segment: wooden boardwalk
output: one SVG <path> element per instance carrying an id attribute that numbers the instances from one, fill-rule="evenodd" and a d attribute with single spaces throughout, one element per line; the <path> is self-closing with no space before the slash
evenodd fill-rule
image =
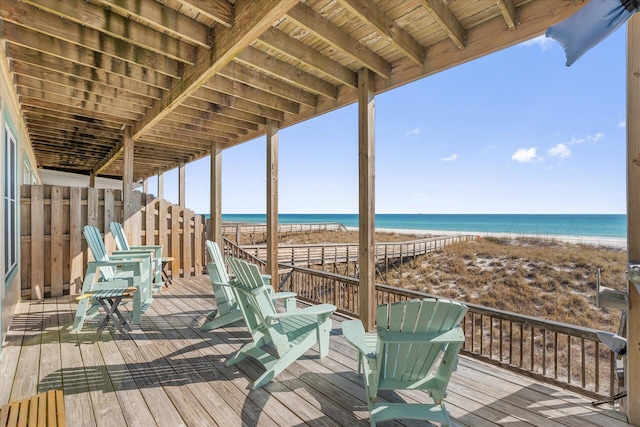
<path id="1" fill-rule="evenodd" d="M 314 349 L 259 391 L 246 388 L 262 369 L 250 359 L 230 368 L 223 365 L 227 358 L 250 338 L 240 322 L 224 329 L 208 332 L 198 330 L 204 316 L 216 304 L 206 275 L 199 278 L 176 279 L 171 287 L 158 296 L 139 327 L 134 327 L 131 340 L 119 339 L 106 332 L 94 343 L 91 321 L 86 323 L 83 332 L 75 334 L 69 332 L 75 310 L 75 302 L 72 296 L 20 304 L 6 341 L 0 366 L 0 405 L 50 389 L 64 389 L 67 420 L 69 426 L 316 426 L 335 426 L 368 425 L 362 380 L 356 375 L 355 352 L 341 336 L 341 317 L 335 315 L 329 356 L 321 361 Z M 446 403 L 455 426 L 604 426 L 609 427 L 626 426 L 625 416 L 605 405 L 594 409 L 587 398 L 463 357 L 453 376 Z M 406 392 L 401 397 L 413 401 L 429 401 L 423 392 Z M 415 426 L 429 424 L 408 421 L 380 423 L 381 426 Z M 383 399 L 394 400 L 399 396 L 388 392 Z"/>

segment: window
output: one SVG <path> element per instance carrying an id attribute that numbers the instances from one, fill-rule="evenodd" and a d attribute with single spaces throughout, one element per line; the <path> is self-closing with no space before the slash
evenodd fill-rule
<path id="1" fill-rule="evenodd" d="M 17 169 L 17 144 L 15 138 L 7 125 L 5 125 L 4 182 L 4 247 L 5 259 L 4 268 L 5 277 L 14 270 L 17 264 L 17 220 L 16 216 L 17 212 Z"/>

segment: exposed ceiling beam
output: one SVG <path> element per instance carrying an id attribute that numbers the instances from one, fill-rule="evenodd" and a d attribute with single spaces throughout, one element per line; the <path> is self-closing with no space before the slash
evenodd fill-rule
<path id="1" fill-rule="evenodd" d="M 233 23 L 233 8 L 231 4 L 224 0 L 177 0 L 182 4 L 196 10 L 205 16 L 227 27 L 231 27 Z"/>
<path id="2" fill-rule="evenodd" d="M 236 14 L 233 27 L 220 29 L 214 32 L 213 46 L 211 50 L 203 50 L 199 47 L 195 65 L 185 67 L 183 78 L 179 83 L 173 84 L 169 92 L 164 94 L 147 115 L 135 125 L 131 132 L 134 140 L 139 138 L 154 125 L 187 99 L 240 52 L 299 1 L 297 0 L 265 0 L 258 2 L 247 0 L 238 0 L 235 5 Z"/>
<path id="3" fill-rule="evenodd" d="M 187 106 L 182 106 L 177 108 L 166 119 L 172 120 L 176 119 L 188 125 L 191 124 L 204 127 L 213 126 L 220 124 L 228 126 L 251 130 L 258 130 L 258 124 L 251 122 L 214 113 L 210 111 L 200 111 Z M 185 117 L 174 117 L 175 116 L 187 116 Z"/>
<path id="4" fill-rule="evenodd" d="M 259 71 L 236 62 L 232 61 L 220 70 L 219 74 L 228 78 L 248 85 L 304 105 L 313 106 L 317 105 L 317 97 L 316 95 Z"/>
<path id="5" fill-rule="evenodd" d="M 514 0 L 497 0 L 497 4 L 507 25 L 508 29 L 515 29 L 517 25 L 517 10 L 515 5 Z"/>
<path id="6" fill-rule="evenodd" d="M 448 35 L 450 39 L 454 42 L 459 49 L 464 49 L 466 44 L 466 37 L 464 28 L 446 5 L 440 0 L 420 0 L 423 6 L 432 16 L 441 27 Z"/>
<path id="7" fill-rule="evenodd" d="M 379 34 L 383 36 L 388 42 L 393 44 L 418 65 L 423 63 L 425 56 L 425 49 L 410 35 L 401 27 L 395 24 L 395 22 L 380 9 L 374 2 L 367 0 L 340 0 L 340 3 L 344 5 L 348 10 L 362 21 L 367 23 L 373 26 Z"/>
<path id="8" fill-rule="evenodd" d="M 382 58 L 364 46 L 357 40 L 351 37 L 339 28 L 324 18 L 309 7 L 303 4 L 299 4 L 287 13 L 287 16 L 305 29 L 333 47 L 341 51 L 365 67 L 373 71 L 381 77 L 386 78 L 390 76 L 390 65 Z"/>
<path id="9" fill-rule="evenodd" d="M 165 6 L 158 2 L 142 2 L 138 0 L 96 0 L 124 17 L 134 16 L 137 20 L 142 22 L 159 32 L 165 32 L 178 39 L 186 39 L 189 43 L 199 45 L 206 48 L 210 47 L 210 28 L 176 11 Z"/>
<path id="10" fill-rule="evenodd" d="M 55 0 L 23 0 L 24 2 L 75 23 L 98 31 L 103 34 L 120 39 L 125 42 L 147 49 L 182 62 L 193 64 L 195 60 L 195 50 L 194 46 L 176 39 L 167 34 L 161 33 L 151 28 L 124 17 L 114 12 L 88 2 L 84 0 L 67 0 L 63 1 Z M 11 0 L 3 0 L 4 3 Z"/>
<path id="11" fill-rule="evenodd" d="M 161 73 L 174 78 L 180 78 L 180 63 L 151 51 L 134 47 L 112 37 L 106 36 L 98 37 L 98 32 L 89 28 L 84 28 L 76 24 L 70 23 L 62 26 L 63 20 L 56 21 L 57 25 L 48 26 L 53 28 L 60 24 L 59 31 L 65 34 L 63 38 L 55 37 L 39 32 L 37 28 L 28 28 L 4 19 L 0 24 L 0 28 L 3 38 L 14 44 L 19 45 L 65 59 L 98 68 L 107 67 L 111 61 L 128 62 L 134 67 L 144 67 L 147 73 Z"/>
<path id="12" fill-rule="evenodd" d="M 332 99 L 336 99 L 336 87 L 330 83 L 315 76 L 277 59 L 266 53 L 252 47 L 248 47 L 236 56 L 236 61 L 248 65 L 255 67 L 276 78 L 281 79 L 288 83 L 296 86 L 310 92 Z"/>
<path id="13" fill-rule="evenodd" d="M 121 139 L 116 146 L 111 149 L 108 154 L 103 157 L 91 170 L 92 174 L 99 175 L 101 171 L 105 169 L 123 152 L 124 148 L 124 139 Z"/>
<path id="14" fill-rule="evenodd" d="M 235 81 L 219 75 L 215 75 L 203 87 L 213 90 L 235 97 L 256 103 L 268 107 L 287 113 L 296 114 L 299 112 L 299 104 L 290 100 L 276 96 L 240 82 Z"/>
<path id="15" fill-rule="evenodd" d="M 357 87 L 357 74 L 353 71 L 332 60 L 314 49 L 301 42 L 274 28 L 270 28 L 261 36 L 259 40 L 270 47 L 305 64 L 306 66 L 314 68 L 343 83 L 353 87 Z"/>
<path id="16" fill-rule="evenodd" d="M 208 102 L 218 106 L 222 106 L 252 114 L 261 117 L 278 121 L 284 120 L 284 113 L 273 108 L 258 104 L 258 103 L 229 95 L 209 89 L 205 85 L 192 94 L 193 98 Z"/>
<path id="17" fill-rule="evenodd" d="M 15 62 L 22 62 L 66 74 L 70 76 L 76 76 L 108 85 L 142 93 L 156 98 L 160 96 L 161 84 L 169 85 L 171 80 L 165 76 L 147 71 L 139 67 L 127 65 L 122 61 L 108 61 L 109 69 L 95 68 L 89 64 L 75 62 L 30 49 L 18 49 L 12 44 L 8 44 L 7 51 Z"/>

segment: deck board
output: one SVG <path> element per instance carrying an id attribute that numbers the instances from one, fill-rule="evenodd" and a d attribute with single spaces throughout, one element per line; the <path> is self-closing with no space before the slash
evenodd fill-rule
<path id="1" fill-rule="evenodd" d="M 356 352 L 341 335 L 341 316 L 333 316 L 329 356 L 320 360 L 316 345 L 274 380 L 259 390 L 248 389 L 251 382 L 261 374 L 262 368 L 250 358 L 228 368 L 224 362 L 250 338 L 240 322 L 212 331 L 201 331 L 199 327 L 216 303 L 207 276 L 199 278 L 176 279 L 171 287 L 158 294 L 140 326 L 134 326 L 131 340 L 121 339 L 117 333 L 106 331 L 94 342 L 95 322 L 86 322 L 83 331 L 77 334 L 70 332 L 76 305 L 75 298 L 67 296 L 39 301 L 20 303 L 6 342 L 0 367 L 0 404 L 54 388 L 64 388 L 67 425 L 106 426 L 138 425 L 151 426 L 304 426 L 369 425 L 362 380 L 356 373 Z M 593 408 L 588 398 L 461 356 L 458 371 L 453 375 L 445 401 L 454 426 L 565 426 L 610 427 L 627 426 L 624 415 L 607 405 Z M 425 393 L 418 391 L 386 392 L 379 394 L 382 400 L 430 401 Z M 406 419 L 381 423 L 385 426 L 418 426 L 426 424 Z"/>

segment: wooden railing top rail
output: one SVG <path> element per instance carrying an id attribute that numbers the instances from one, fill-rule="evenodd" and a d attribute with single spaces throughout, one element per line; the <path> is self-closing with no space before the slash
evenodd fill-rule
<path id="1" fill-rule="evenodd" d="M 375 242 L 374 245 L 377 246 L 393 245 L 398 246 L 404 245 L 405 246 L 410 246 L 422 243 L 434 242 L 435 241 L 459 238 L 464 237 L 468 239 L 474 239 L 478 236 L 463 234 L 455 234 L 457 235 L 437 236 L 398 242 Z M 316 243 L 306 244 L 302 243 L 298 244 L 279 244 L 277 248 L 303 248 L 326 247 L 347 247 L 357 246 L 360 245 L 357 242 L 353 243 Z M 262 249 L 266 248 L 266 244 L 258 244 L 256 245 L 242 245 L 243 250 L 249 250 Z"/>

